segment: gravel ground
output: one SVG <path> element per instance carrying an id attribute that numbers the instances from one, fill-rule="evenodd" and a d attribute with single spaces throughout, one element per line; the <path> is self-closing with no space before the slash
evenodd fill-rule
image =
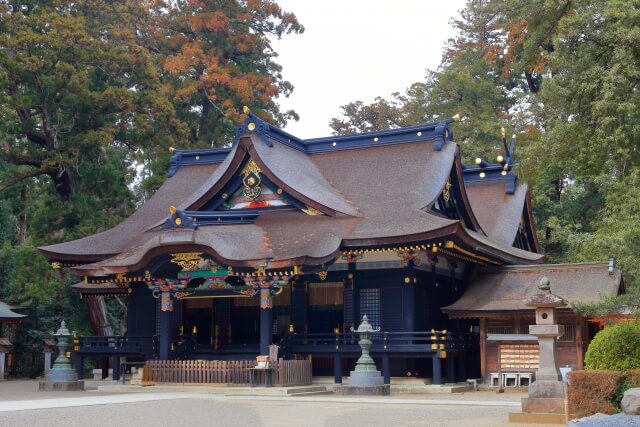
<path id="1" fill-rule="evenodd" d="M 125 403 L 5 412 L 0 413 L 0 426 L 49 426 L 54 427 L 61 426 L 138 426 L 205 425 L 225 427 L 230 426 L 287 426 L 298 425 L 308 427 L 324 426 L 339 427 L 376 426 L 463 426 L 486 427 L 514 425 L 507 422 L 508 413 L 513 408 L 499 407 L 420 405 L 379 405 L 366 403 L 348 404 L 329 402 L 317 402 L 285 401 L 237 400 L 230 398 L 201 395 L 193 395 L 186 398 L 171 400 Z"/>
<path id="2" fill-rule="evenodd" d="M 364 399 L 340 399 L 338 395 L 316 396 L 305 398 L 233 396 L 224 396 L 213 391 L 207 393 L 178 393 L 155 387 L 146 388 L 140 393 L 124 393 L 115 391 L 55 392 L 38 392 L 38 381 L 6 381 L 0 383 L 0 427 L 23 426 L 92 426 L 119 426 L 154 427 L 182 425 L 231 426 L 285 426 L 298 425 L 306 427 L 327 426 L 334 427 L 383 426 L 471 426 L 475 427 L 518 426 L 507 422 L 509 412 L 518 411 L 514 404 L 522 398 L 523 393 L 509 393 L 497 394 L 493 391 L 485 391 L 443 395 L 427 395 L 405 394 L 376 398 L 380 403 Z"/>
<path id="3" fill-rule="evenodd" d="M 570 421 L 567 425 L 569 427 L 640 427 L 640 416 L 632 416 L 621 413 L 613 415 L 597 414 L 592 416 Z"/>

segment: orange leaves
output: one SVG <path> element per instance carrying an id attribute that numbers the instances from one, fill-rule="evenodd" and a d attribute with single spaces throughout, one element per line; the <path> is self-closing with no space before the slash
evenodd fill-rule
<path id="1" fill-rule="evenodd" d="M 164 70 L 174 75 L 180 75 L 186 73 L 191 68 L 201 63 L 202 63 L 203 57 L 205 56 L 200 42 L 187 42 L 182 45 L 180 54 L 167 57 L 164 64 Z"/>
<path id="2" fill-rule="evenodd" d="M 227 30 L 230 22 L 229 18 L 222 12 L 217 11 L 215 12 L 202 12 L 195 15 L 191 16 L 189 20 L 191 25 L 192 30 L 197 32 L 203 30 L 218 31 Z"/>
<path id="3" fill-rule="evenodd" d="M 516 53 L 518 50 L 525 42 L 528 25 L 525 19 L 519 19 L 515 21 L 507 24 L 503 27 L 507 37 L 506 42 L 506 50 L 504 58 L 505 62 L 502 73 L 503 77 L 508 77 L 512 63 L 517 61 Z"/>

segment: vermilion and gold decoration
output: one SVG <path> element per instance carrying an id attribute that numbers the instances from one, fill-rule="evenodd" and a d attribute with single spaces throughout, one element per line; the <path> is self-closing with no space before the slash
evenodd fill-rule
<path id="1" fill-rule="evenodd" d="M 450 190 L 452 186 L 452 185 L 449 180 L 448 178 L 444 186 L 444 188 L 442 194 L 443 198 L 446 203 L 449 203 L 450 199 L 451 199 Z"/>
<path id="2" fill-rule="evenodd" d="M 173 299 L 181 299 L 191 294 L 191 293 L 186 290 L 188 282 L 187 280 L 183 280 L 159 278 L 151 278 L 145 281 L 147 287 L 151 290 L 152 296 L 157 299 L 160 298 L 160 305 L 161 311 L 173 311 Z"/>
<path id="3" fill-rule="evenodd" d="M 261 178 L 260 174 L 262 172 L 258 166 L 253 160 L 249 160 L 243 169 L 241 173 L 243 177 L 243 195 L 247 197 L 252 200 L 256 199 L 260 195 L 262 190 L 261 183 Z"/>
<path id="4" fill-rule="evenodd" d="M 172 258 L 171 263 L 179 265 L 184 270 L 190 271 L 196 268 L 200 262 L 204 260 L 202 252 L 192 252 L 188 253 L 176 253 L 170 254 Z"/>
<path id="5" fill-rule="evenodd" d="M 420 260 L 416 252 L 412 250 L 408 250 L 406 251 L 398 252 L 397 255 L 402 258 L 404 263 L 406 267 L 414 267 L 420 264 Z"/>

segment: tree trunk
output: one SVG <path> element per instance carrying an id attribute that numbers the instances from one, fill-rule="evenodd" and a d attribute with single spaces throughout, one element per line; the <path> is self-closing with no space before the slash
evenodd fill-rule
<path id="1" fill-rule="evenodd" d="M 28 219 L 27 191 L 26 185 L 22 185 L 20 192 L 20 200 L 22 208 L 22 215 L 20 215 L 19 224 L 19 243 L 23 244 L 27 241 L 28 235 L 27 231 Z"/>

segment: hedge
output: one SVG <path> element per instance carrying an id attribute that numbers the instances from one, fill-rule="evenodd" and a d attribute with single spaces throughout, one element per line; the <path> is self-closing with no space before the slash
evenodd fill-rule
<path id="1" fill-rule="evenodd" d="M 572 371 L 568 373 L 569 384 L 568 389 L 569 413 L 572 418 L 577 418 L 589 416 L 599 412 L 607 414 L 612 414 L 617 413 L 619 409 L 614 402 L 616 396 L 624 381 L 624 375 L 616 371 L 594 370 L 580 370 L 578 371 Z"/>
<path id="2" fill-rule="evenodd" d="M 636 369 L 640 369 L 640 322 L 621 322 L 608 326 L 597 333 L 591 342 L 585 355 L 585 368 L 597 370 L 612 370 L 623 372 Z"/>

